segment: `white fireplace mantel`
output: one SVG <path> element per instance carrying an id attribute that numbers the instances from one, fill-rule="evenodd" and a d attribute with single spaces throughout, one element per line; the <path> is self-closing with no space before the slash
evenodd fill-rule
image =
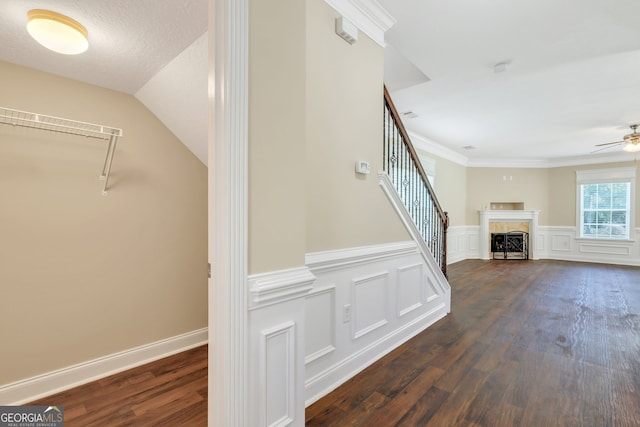
<path id="1" fill-rule="evenodd" d="M 529 221 L 529 258 L 535 260 L 539 259 L 536 249 L 535 240 L 537 236 L 538 226 L 538 221 L 540 210 L 480 210 L 480 226 L 479 243 L 481 259 L 490 260 L 489 239 L 489 222 L 504 222 L 513 221 L 522 222 Z"/>

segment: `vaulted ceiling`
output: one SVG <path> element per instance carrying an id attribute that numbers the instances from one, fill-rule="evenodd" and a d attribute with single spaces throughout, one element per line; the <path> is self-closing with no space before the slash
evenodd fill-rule
<path id="1" fill-rule="evenodd" d="M 399 111 L 409 114 L 403 120 L 418 144 L 469 166 L 545 166 L 625 160 L 633 158 L 618 145 L 594 154 L 596 144 L 618 141 L 629 132 L 629 125 L 640 121 L 640 28 L 637 24 L 640 8 L 638 0 L 522 0 L 452 1 L 420 0 L 377 0 L 398 22 L 386 33 L 385 79 Z M 205 163 L 207 146 L 207 0 L 29 0 L 5 0 L 0 3 L 0 59 L 135 95 L 149 108 Z M 27 11 L 35 8 L 52 9 L 78 20 L 89 30 L 90 49 L 82 55 L 70 57 L 51 53 L 30 39 L 25 28 Z M 355 3 L 377 3 L 373 0 L 349 0 Z"/>

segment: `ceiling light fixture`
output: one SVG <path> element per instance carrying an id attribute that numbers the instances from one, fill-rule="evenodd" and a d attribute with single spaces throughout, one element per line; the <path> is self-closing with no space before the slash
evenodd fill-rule
<path id="1" fill-rule="evenodd" d="M 635 140 L 637 141 L 632 141 L 627 143 L 623 148 L 624 151 L 629 152 L 640 152 L 640 140 Z"/>
<path id="2" fill-rule="evenodd" d="M 85 27 L 78 22 L 64 15 L 51 11 L 39 9 L 35 9 L 28 12 L 28 19 L 27 30 L 34 39 L 43 46 L 55 52 L 68 55 L 75 55 L 85 52 L 89 46 L 87 38 L 88 33 Z"/>
<path id="3" fill-rule="evenodd" d="M 629 135 L 625 135 L 623 139 L 627 142 L 622 149 L 627 152 L 640 152 L 640 133 L 637 132 L 638 124 L 635 124 L 630 126 L 633 132 Z"/>

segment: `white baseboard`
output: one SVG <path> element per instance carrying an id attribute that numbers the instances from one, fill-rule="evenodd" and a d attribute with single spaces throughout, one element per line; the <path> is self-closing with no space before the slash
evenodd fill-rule
<path id="1" fill-rule="evenodd" d="M 19 405 L 87 383 L 129 369 L 205 344 L 208 340 L 207 327 L 197 330 L 99 358 L 12 383 L 0 386 L 0 405 Z"/>

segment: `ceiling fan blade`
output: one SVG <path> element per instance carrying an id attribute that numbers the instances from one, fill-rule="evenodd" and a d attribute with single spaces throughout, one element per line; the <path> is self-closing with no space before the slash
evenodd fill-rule
<path id="1" fill-rule="evenodd" d="M 608 145 L 606 146 L 598 149 L 591 152 L 589 153 L 592 154 L 605 150 L 609 149 L 614 147 L 614 145 L 608 144 L 599 144 L 602 145 Z"/>
<path id="2" fill-rule="evenodd" d="M 619 144 L 625 143 L 625 141 L 616 141 L 618 142 L 614 142 L 599 144 L 594 145 L 596 146 L 606 146 L 610 145 Z"/>

